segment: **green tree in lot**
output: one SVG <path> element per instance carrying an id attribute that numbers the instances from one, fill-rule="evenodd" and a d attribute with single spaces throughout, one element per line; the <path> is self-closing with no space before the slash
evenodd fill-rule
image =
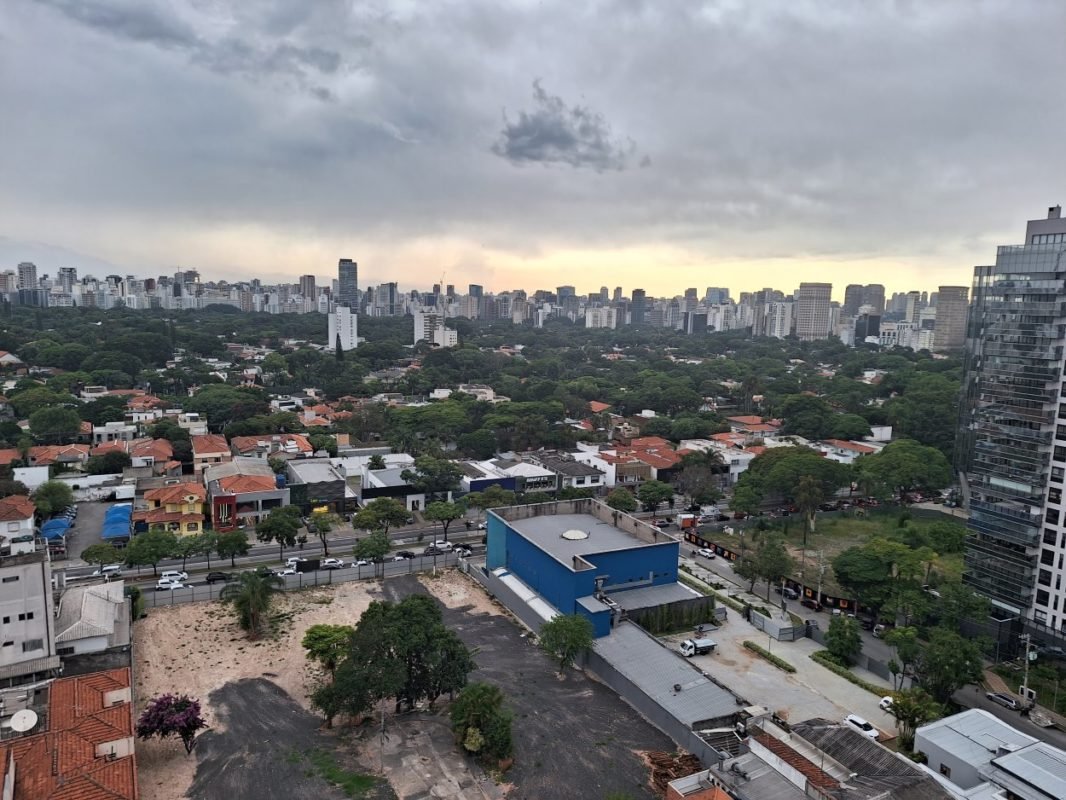
<path id="1" fill-rule="evenodd" d="M 606 498 L 606 504 L 613 509 L 627 513 L 631 513 L 637 510 L 639 506 L 638 501 L 629 490 L 618 488 L 611 491 Z"/>
<path id="2" fill-rule="evenodd" d="M 444 540 L 448 541 L 448 530 L 452 522 L 463 517 L 465 513 L 463 506 L 455 502 L 436 501 L 427 505 L 423 514 L 425 520 L 439 522 L 442 527 Z"/>
<path id="3" fill-rule="evenodd" d="M 855 468 L 871 480 L 880 484 L 890 493 L 898 493 L 902 499 L 912 490 L 939 490 L 949 485 L 951 480 L 951 468 L 943 453 L 934 447 L 928 447 L 910 439 L 901 439 L 890 444 L 878 453 L 861 457 Z"/>
<path id="4" fill-rule="evenodd" d="M 391 527 L 405 524 L 409 517 L 409 513 L 403 503 L 393 498 L 376 498 L 365 505 L 355 516 L 352 521 L 353 527 L 373 531 L 380 531 L 386 535 Z"/>
<path id="5" fill-rule="evenodd" d="M 125 468 L 129 467 L 132 462 L 131 458 L 127 453 L 120 451 L 111 451 L 104 454 L 90 457 L 86 462 L 85 469 L 90 475 L 111 474 L 121 474 Z"/>
<path id="6" fill-rule="evenodd" d="M 248 634 L 249 639 L 257 639 L 262 632 L 275 595 L 280 591 L 283 585 L 283 579 L 262 568 L 254 571 L 243 571 L 237 581 L 225 585 L 220 594 L 220 600 L 231 605 L 237 613 L 239 626 Z"/>
<path id="7" fill-rule="evenodd" d="M 336 457 L 338 450 L 336 438 L 330 435 L 324 434 L 312 434 L 307 438 L 314 452 L 326 451 L 330 457 Z"/>
<path id="8" fill-rule="evenodd" d="M 804 515 L 806 523 L 804 530 L 803 545 L 806 549 L 808 533 L 813 534 L 815 530 L 817 512 L 820 505 L 824 500 L 824 492 L 821 484 L 814 476 L 806 475 L 801 477 L 794 491 L 794 500 L 800 512 Z"/>
<path id="9" fill-rule="evenodd" d="M 898 691 L 892 694 L 893 703 L 888 712 L 896 719 L 901 749 L 910 752 L 913 748 L 915 735 L 917 728 L 941 717 L 944 713 L 943 708 L 923 689 L 916 687 Z"/>
<path id="10" fill-rule="evenodd" d="M 767 592 L 766 597 L 769 602 L 771 584 L 776 583 L 791 572 L 794 564 L 792 557 L 788 553 L 783 541 L 779 536 L 761 536 L 755 551 L 755 564 L 759 577 L 767 581 Z"/>
<path id="11" fill-rule="evenodd" d="M 920 560 L 926 554 L 913 550 L 901 542 L 878 537 L 862 545 L 851 547 L 838 554 L 831 562 L 838 584 L 854 598 L 857 606 L 860 602 L 879 612 L 883 607 L 897 605 L 902 592 L 917 586 L 913 578 L 920 569 Z"/>
<path id="12" fill-rule="evenodd" d="M 69 394 L 55 392 L 43 386 L 36 386 L 9 395 L 10 402 L 20 418 L 30 418 L 36 411 L 43 409 L 77 405 L 78 400 Z"/>
<path id="13" fill-rule="evenodd" d="M 676 479 L 676 486 L 682 493 L 690 498 L 693 504 L 700 505 L 714 503 L 722 496 L 718 486 L 718 480 L 711 466 L 705 463 L 689 463 L 682 467 Z"/>
<path id="14" fill-rule="evenodd" d="M 733 565 L 733 572 L 740 578 L 749 582 L 748 592 L 753 594 L 755 582 L 759 579 L 760 574 L 756 558 L 754 552 L 747 552 L 738 558 Z"/>
<path id="15" fill-rule="evenodd" d="M 61 511 L 74 503 L 74 497 L 70 486 L 66 482 L 55 480 L 49 480 L 40 485 L 33 494 L 33 501 L 39 515 L 43 518 L 47 518 Z"/>
<path id="16" fill-rule="evenodd" d="M 246 556 L 250 550 L 250 544 L 244 531 L 236 530 L 217 534 L 215 542 L 215 551 L 220 558 L 230 558 L 231 568 L 235 568 L 235 558 Z"/>
<path id="17" fill-rule="evenodd" d="M 922 646 L 918 639 L 918 631 L 915 627 L 906 626 L 891 629 L 884 636 L 884 642 L 895 649 L 895 657 L 889 666 L 895 677 L 897 691 L 901 689 L 906 675 L 910 673 L 914 664 L 920 653 Z M 892 670 L 893 665 L 897 668 Z"/>
<path id="18" fill-rule="evenodd" d="M 749 515 L 758 511 L 761 506 L 763 499 L 762 491 L 752 482 L 746 482 L 742 481 L 735 486 L 729 507 L 736 512 Z"/>
<path id="19" fill-rule="evenodd" d="M 989 602 L 987 598 L 978 594 L 958 580 L 941 583 L 936 589 L 939 595 L 932 609 L 933 614 L 937 619 L 940 626 L 956 631 L 965 619 L 982 621 L 988 618 Z"/>
<path id="20" fill-rule="evenodd" d="M 374 563 L 382 560 L 391 548 L 391 543 L 385 531 L 378 530 L 357 541 L 353 549 L 353 554 L 356 559 L 364 560 Z"/>
<path id="21" fill-rule="evenodd" d="M 825 637 L 827 649 L 831 656 L 840 664 L 846 666 L 851 665 L 862 650 L 862 640 L 858 625 L 855 619 L 844 616 L 832 617 Z"/>
<path id="22" fill-rule="evenodd" d="M 186 561 L 190 557 L 200 554 L 201 548 L 198 536 L 181 536 L 176 538 L 175 545 L 172 554 L 173 557 L 181 559 L 182 563 L 181 570 L 186 571 Z"/>
<path id="23" fill-rule="evenodd" d="M 329 512 L 318 511 L 311 514 L 311 526 L 323 549 L 324 556 L 329 556 L 327 536 L 341 520 L 336 515 Z"/>
<path id="24" fill-rule="evenodd" d="M 542 626 L 539 634 L 540 646 L 559 663 L 560 672 L 573 665 L 578 655 L 590 648 L 594 641 L 594 631 L 591 621 L 581 614 L 558 615 Z"/>
<path id="25" fill-rule="evenodd" d="M 272 510 L 265 519 L 256 524 L 256 539 L 263 543 L 273 542 L 279 545 L 279 558 L 283 557 L 284 547 L 292 547 L 296 545 L 301 524 L 299 508 L 295 506 L 283 506 Z"/>
<path id="26" fill-rule="evenodd" d="M 336 668 L 339 663 L 346 655 L 351 645 L 352 638 L 354 634 L 354 627 L 346 625 L 317 624 L 309 627 L 302 640 L 302 645 L 307 652 L 307 659 L 318 662 L 328 673 L 331 679 L 335 676 Z"/>
<path id="27" fill-rule="evenodd" d="M 401 473 L 401 477 L 417 490 L 426 494 L 428 498 L 435 499 L 439 496 L 446 495 L 459 487 L 462 475 L 458 466 L 449 460 L 427 456 L 421 456 L 415 459 L 413 470 L 406 469 Z"/>
<path id="28" fill-rule="evenodd" d="M 486 511 L 491 509 L 515 505 L 516 501 L 515 492 L 495 484 L 479 492 L 471 492 L 463 498 L 463 503 L 470 508 L 477 508 L 481 511 Z"/>
<path id="29" fill-rule="evenodd" d="M 121 563 L 123 559 L 121 552 L 113 546 L 109 544 L 98 543 L 89 546 L 81 553 L 81 559 L 87 563 L 98 565 L 105 565 Z"/>
<path id="30" fill-rule="evenodd" d="M 40 408 L 32 413 L 29 417 L 30 429 L 33 435 L 38 441 L 49 442 L 59 442 L 68 441 L 79 433 L 81 424 L 81 415 L 73 409 L 58 406 Z"/>
<path id="31" fill-rule="evenodd" d="M 643 483 L 637 490 L 637 498 L 645 511 L 655 512 L 660 505 L 673 499 L 674 495 L 673 487 L 661 481 L 655 480 L 650 480 Z"/>
<path id="32" fill-rule="evenodd" d="M 125 550 L 125 563 L 130 566 L 151 566 L 153 570 L 153 575 L 158 575 L 157 565 L 160 561 L 174 556 L 177 549 L 177 538 L 172 532 L 157 529 L 141 533 L 132 537 Z"/>
<path id="33" fill-rule="evenodd" d="M 909 437 L 924 445 L 933 447 L 940 451 L 947 459 L 951 458 L 954 444 L 960 385 L 958 380 L 943 375 L 918 373 L 906 379 L 900 395 L 887 401 L 884 407 L 890 422 L 898 434 Z"/>
<path id="34" fill-rule="evenodd" d="M 498 687 L 482 682 L 467 685 L 453 703 L 449 712 L 457 743 L 465 750 L 480 759 L 487 765 L 494 766 L 501 760 L 509 758 L 513 753 L 512 726 L 513 714 L 504 707 L 504 695 Z"/>
<path id="35" fill-rule="evenodd" d="M 970 683 L 980 682 L 982 675 L 982 659 L 979 643 L 944 628 L 932 628 L 927 643 L 921 650 L 914 664 L 914 675 L 916 680 L 938 703 L 946 704 L 957 690 Z"/>

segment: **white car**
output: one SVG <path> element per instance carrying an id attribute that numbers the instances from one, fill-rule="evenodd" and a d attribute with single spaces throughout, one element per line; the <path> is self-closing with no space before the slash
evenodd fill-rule
<path id="1" fill-rule="evenodd" d="M 454 551 L 456 554 L 465 558 L 470 556 L 472 552 L 472 548 L 467 545 L 459 545 L 454 548 Z"/>
<path id="2" fill-rule="evenodd" d="M 161 579 L 157 582 L 156 591 L 162 591 L 180 589 L 186 588 L 186 584 L 180 580 L 171 580 Z"/>
<path id="3" fill-rule="evenodd" d="M 370 564 L 369 560 L 363 559 L 360 559 L 353 561 L 351 566 L 356 567 L 366 566 Z"/>
<path id="4" fill-rule="evenodd" d="M 286 560 L 286 567 L 295 568 L 296 564 L 307 561 L 307 559 L 303 557 L 291 557 Z"/>
<path id="5" fill-rule="evenodd" d="M 184 582 L 188 580 L 188 575 L 185 571 L 168 570 L 161 573 L 159 578 L 159 582 L 170 581 Z"/>
<path id="6" fill-rule="evenodd" d="M 298 574 L 294 567 L 286 567 L 286 568 L 277 570 L 274 574 L 279 577 L 285 577 L 294 575 Z"/>
<path id="7" fill-rule="evenodd" d="M 854 714 L 850 714 L 845 718 L 845 722 L 849 724 L 862 734 L 874 740 L 879 739 L 879 734 L 876 728 L 863 718 Z"/>
<path id="8" fill-rule="evenodd" d="M 709 559 L 716 559 L 716 554 L 712 549 L 708 548 L 701 548 L 697 550 L 697 555 Z"/>
<path id="9" fill-rule="evenodd" d="M 120 564 L 109 564 L 97 568 L 92 574 L 93 577 L 103 577 L 108 578 L 120 576 L 122 567 Z"/>
<path id="10" fill-rule="evenodd" d="M 881 698 L 879 704 L 879 708 L 886 712 L 891 713 L 894 703 L 894 699 L 890 696 L 885 696 Z"/>
<path id="11" fill-rule="evenodd" d="M 345 567 L 345 563 L 342 559 L 336 558 L 325 558 L 320 564 L 321 569 L 340 569 Z"/>
<path id="12" fill-rule="evenodd" d="M 452 542 L 444 540 L 436 540 L 430 545 L 444 552 L 449 552 L 453 550 L 454 546 Z"/>

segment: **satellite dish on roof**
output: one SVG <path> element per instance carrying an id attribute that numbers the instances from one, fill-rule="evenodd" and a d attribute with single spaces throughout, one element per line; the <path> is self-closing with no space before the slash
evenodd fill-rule
<path id="1" fill-rule="evenodd" d="M 16 712 L 12 716 L 10 725 L 12 730 L 20 733 L 24 733 L 33 729 L 36 725 L 38 721 L 38 716 L 35 711 L 28 709 L 24 709 Z"/>
<path id="2" fill-rule="evenodd" d="M 584 540 L 590 537 L 588 532 L 576 529 L 572 529 L 566 531 L 561 534 L 561 537 L 567 540 L 576 541 Z"/>

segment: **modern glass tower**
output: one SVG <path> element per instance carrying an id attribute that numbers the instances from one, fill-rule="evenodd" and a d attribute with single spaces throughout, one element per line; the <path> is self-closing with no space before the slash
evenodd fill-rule
<path id="1" fill-rule="evenodd" d="M 1029 221 L 1024 244 L 998 247 L 995 266 L 976 266 L 966 345 L 967 362 L 957 446 L 958 466 L 970 509 L 964 580 L 998 607 L 1054 629 L 1066 631 L 1066 574 L 1063 562 L 1066 551 L 1066 524 L 1062 494 L 1066 462 L 1066 386 L 1063 367 L 1066 356 L 1066 223 L 1058 206 L 1050 208 L 1047 219 Z"/>

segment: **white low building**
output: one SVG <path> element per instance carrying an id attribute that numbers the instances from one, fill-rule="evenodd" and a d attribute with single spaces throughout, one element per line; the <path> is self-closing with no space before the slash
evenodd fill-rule
<path id="1" fill-rule="evenodd" d="M 98 653 L 130 645 L 130 609 L 128 600 L 124 596 L 124 582 L 120 580 L 101 584 L 67 588 L 60 599 L 56 622 L 56 651 L 59 656 L 65 656 Z"/>

